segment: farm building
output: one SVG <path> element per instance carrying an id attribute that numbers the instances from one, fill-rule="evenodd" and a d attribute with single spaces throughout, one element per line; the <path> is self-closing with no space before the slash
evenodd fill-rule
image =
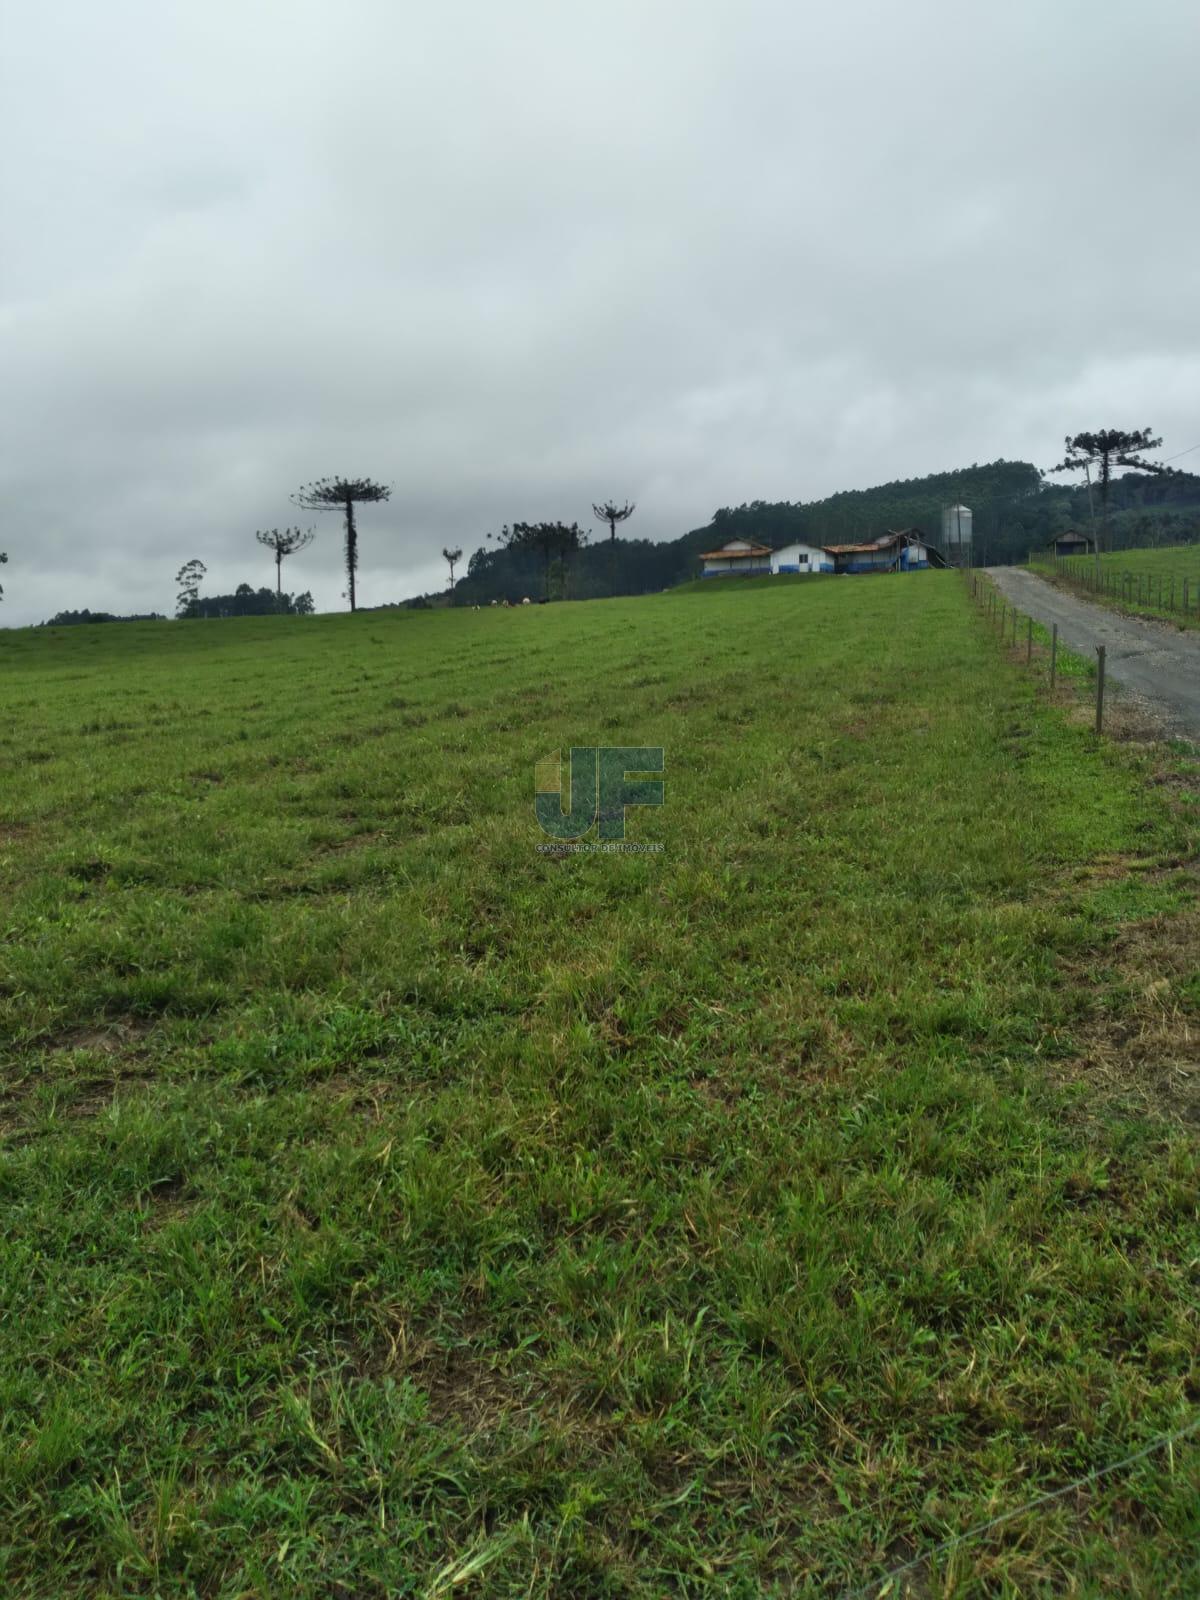
<path id="1" fill-rule="evenodd" d="M 1089 536 L 1075 530 L 1069 530 L 1056 536 L 1052 543 L 1055 555 L 1061 557 L 1088 554 L 1093 548 L 1093 542 Z"/>
<path id="2" fill-rule="evenodd" d="M 784 573 L 801 573 L 832 572 L 834 568 L 833 561 L 823 549 L 799 542 L 795 542 L 772 551 L 770 558 L 770 569 L 773 574 Z"/>
<path id="3" fill-rule="evenodd" d="M 945 560 L 938 551 L 926 543 L 919 530 L 911 529 L 888 533 L 878 540 L 864 543 L 832 545 L 824 547 L 828 557 L 832 558 L 834 570 L 838 573 L 917 570 L 945 566 Z"/>
<path id="4" fill-rule="evenodd" d="M 758 575 L 788 573 L 853 573 L 877 571 L 906 571 L 946 566 L 941 553 L 928 544 L 918 529 L 888 533 L 872 542 L 817 547 L 797 541 L 776 549 L 746 540 L 733 540 L 718 550 L 701 554 L 703 577 L 722 575 Z"/>
<path id="5" fill-rule="evenodd" d="M 732 574 L 739 575 L 753 574 L 764 575 L 772 571 L 770 547 L 739 539 L 731 540 L 719 550 L 701 554 L 703 577 Z"/>

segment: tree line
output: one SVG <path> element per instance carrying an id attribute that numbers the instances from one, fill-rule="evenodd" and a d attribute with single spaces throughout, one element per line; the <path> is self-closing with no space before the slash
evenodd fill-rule
<path id="1" fill-rule="evenodd" d="M 572 592 L 572 580 L 578 577 L 583 552 L 587 549 L 590 535 L 576 523 L 519 521 L 503 527 L 499 535 L 488 535 L 498 546 L 497 554 L 506 558 L 495 565 L 532 578 L 535 568 L 540 569 L 540 598 L 592 597 L 597 588 L 592 582 L 587 595 Z M 633 515 L 637 505 L 627 501 L 619 505 L 613 500 L 592 504 L 594 516 L 608 524 L 610 531 L 607 560 L 609 593 L 615 595 L 619 589 L 616 529 Z M 455 591 L 455 569 L 463 554 L 462 548 L 443 548 L 442 554 L 449 566 L 451 597 Z M 468 578 L 478 580 L 488 565 L 481 552 L 476 552 L 468 569 Z M 489 595 L 485 598 L 524 599 L 526 595 Z M 591 576 L 596 575 L 596 563 L 591 564 Z"/>
<path id="2" fill-rule="evenodd" d="M 709 523 L 672 540 L 658 542 L 617 536 L 636 509 L 634 502 L 594 501 L 592 514 L 607 526 L 607 539 L 597 545 L 577 522 L 513 521 L 488 538 L 468 559 L 465 575 L 456 579 L 463 547 L 442 547 L 449 569 L 449 589 L 435 604 L 480 604 L 498 600 L 591 598 L 658 591 L 695 576 L 700 553 L 739 537 L 774 547 L 795 541 L 821 545 L 866 540 L 894 528 L 914 528 L 935 546 L 940 542 L 942 508 L 956 499 L 972 506 L 975 560 L 980 564 L 1018 562 L 1068 528 L 1089 528 L 1105 547 L 1200 541 L 1200 477 L 1145 458 L 1162 443 L 1147 429 L 1102 429 L 1067 437 L 1065 459 L 1043 472 L 1028 462 L 1005 460 L 839 493 L 814 502 L 756 502 L 717 509 Z M 184 563 L 177 574 L 176 617 L 192 619 L 253 615 L 309 615 L 315 610 L 311 592 L 287 593 L 282 588 L 283 563 L 312 544 L 315 528 L 258 529 L 254 537 L 274 557 L 275 590 L 240 584 L 232 594 L 200 595 L 207 569 L 198 557 Z M 390 500 L 391 487 L 371 479 L 334 476 L 307 483 L 289 498 L 298 508 L 341 516 L 348 608 L 356 612 L 360 509 Z M 85 611 L 59 613 L 51 624 L 127 619 Z M 1081 484 L 1048 481 L 1066 473 L 1083 474 Z M 428 596 L 404 604 L 429 604 Z"/>
<path id="3" fill-rule="evenodd" d="M 973 508 L 975 561 L 1002 564 L 1021 561 L 1068 528 L 1089 528 L 1093 509 L 1118 544 L 1200 540 L 1200 478 L 1144 461 L 1144 451 L 1157 445 L 1146 429 L 1133 434 L 1102 430 L 1068 440 L 1068 462 L 1043 471 L 1030 462 L 1002 460 L 836 494 L 815 502 L 756 502 L 718 509 L 708 523 L 673 540 L 657 542 L 619 537 L 617 529 L 635 507 L 594 504 L 593 512 L 608 523 L 607 540 L 595 545 L 577 524 L 517 522 L 492 535 L 467 559 L 465 575 L 455 577 L 463 549 L 442 550 L 450 566 L 450 586 L 444 594 L 419 597 L 409 605 L 471 605 L 529 597 L 584 599 L 659 591 L 697 576 L 700 554 L 738 537 L 775 547 L 799 540 L 813 545 L 865 541 L 894 528 L 916 528 L 934 547 L 940 545 L 943 507 L 959 500 Z M 1077 464 L 1085 479 L 1074 485 L 1057 479 Z M 1109 451 L 1110 468 L 1102 499 L 1103 462 L 1091 450 Z M 1094 508 L 1090 505 L 1086 478 L 1094 475 Z M 1136 468 L 1119 477 L 1111 469 L 1117 465 Z"/>

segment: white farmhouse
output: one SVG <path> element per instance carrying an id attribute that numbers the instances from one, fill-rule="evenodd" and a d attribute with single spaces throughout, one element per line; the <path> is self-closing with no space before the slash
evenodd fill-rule
<path id="1" fill-rule="evenodd" d="M 719 550 L 703 553 L 700 558 L 703 562 L 702 577 L 731 574 L 768 574 L 772 571 L 770 547 L 739 539 L 731 540 Z"/>
<path id="2" fill-rule="evenodd" d="M 823 549 L 799 542 L 795 542 L 774 550 L 770 557 L 770 569 L 773 574 L 832 572 L 834 568 L 833 562 Z"/>

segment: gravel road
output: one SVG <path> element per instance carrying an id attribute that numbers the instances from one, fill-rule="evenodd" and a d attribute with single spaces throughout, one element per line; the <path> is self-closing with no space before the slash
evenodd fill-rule
<path id="1" fill-rule="evenodd" d="M 1106 680 L 1146 703 L 1171 733 L 1200 742 L 1200 631 L 1182 631 L 1168 624 L 1132 618 L 1081 599 L 1051 585 L 1022 567 L 986 568 L 1000 592 L 1024 614 L 1045 625 L 1058 624 L 1060 642 L 1073 653 L 1093 659 L 1096 645 L 1106 646 Z"/>

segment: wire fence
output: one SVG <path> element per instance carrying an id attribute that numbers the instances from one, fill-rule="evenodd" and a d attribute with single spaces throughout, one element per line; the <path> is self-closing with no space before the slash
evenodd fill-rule
<path id="1" fill-rule="evenodd" d="M 1082 592 L 1106 598 L 1129 607 L 1200 620 L 1200 571 L 1191 576 L 1167 572 L 1139 571 L 1107 565 L 1093 558 L 1056 556 L 1039 565 L 1050 565 L 1056 577 Z"/>
<path id="2" fill-rule="evenodd" d="M 1045 671 L 1050 689 L 1054 689 L 1067 661 L 1079 660 L 1060 650 L 1058 623 L 1051 624 L 1048 629 L 1028 615 L 1022 613 L 989 581 L 973 573 L 970 579 L 970 594 L 997 632 L 1002 643 L 1014 651 L 1023 643 L 1025 664 L 1032 669 Z M 1103 730 L 1106 678 L 1106 647 L 1098 644 L 1095 648 L 1094 682 L 1095 694 L 1095 733 L 1100 734 Z M 1073 675 L 1078 676 L 1078 667 Z"/>
<path id="3" fill-rule="evenodd" d="M 1079 1492 L 1164 1450 L 1169 1453 L 1170 1471 L 1175 1471 L 1173 1446 L 1200 1433 L 1200 1416 L 1195 1416 L 1170 1433 L 1160 1433 L 1140 1448 L 1056 1488 L 1040 1493 L 1027 1501 L 949 1537 L 898 1566 L 878 1574 L 868 1583 L 841 1592 L 840 1600 L 900 1600 L 899 1582 L 968 1543 L 982 1538 L 1017 1519 L 1033 1514 L 1067 1495 Z M 1058 646 L 1058 625 L 1052 623 L 1049 633 L 1031 617 L 1021 614 L 991 582 L 976 574 L 970 574 L 970 594 L 1006 646 L 1016 650 L 1023 642 L 1026 665 L 1046 670 L 1050 687 L 1054 688 L 1063 659 Z M 1095 730 L 1100 734 L 1103 724 L 1106 649 L 1102 644 L 1096 647 L 1095 690 L 1096 703 Z M 1048 638 L 1048 650 L 1040 641 Z M 1035 654 L 1035 636 L 1039 647 Z"/>
<path id="4" fill-rule="evenodd" d="M 952 1536 L 912 1559 L 879 1575 L 865 1585 L 843 1591 L 840 1600 L 882 1600 L 889 1596 L 899 1600 L 900 1592 L 896 1586 L 896 1580 L 912 1573 L 970 1541 L 977 1539 L 1002 1526 L 1038 1510 L 1070 1494 L 1081 1491 L 1166 1449 L 1169 1453 L 1170 1472 L 1175 1470 L 1173 1446 L 1200 1432 L 1200 1416 L 1193 1419 L 1169 1433 L 1157 1434 L 1148 1444 L 1116 1461 L 1103 1465 L 1060 1487 L 1040 1494 L 1020 1505 Z"/>

